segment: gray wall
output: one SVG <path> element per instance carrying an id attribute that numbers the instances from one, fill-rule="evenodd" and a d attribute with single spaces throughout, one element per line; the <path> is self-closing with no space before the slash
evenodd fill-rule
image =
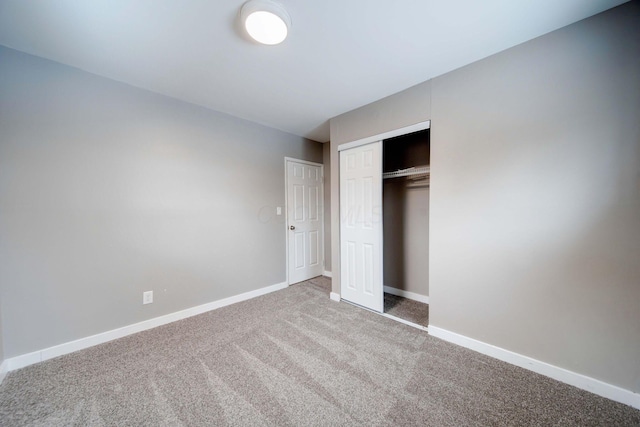
<path id="1" fill-rule="evenodd" d="M 415 124 L 430 119 L 430 80 L 403 91 L 339 116 L 332 118 L 330 124 L 331 165 L 333 165 L 331 172 L 331 225 L 333 232 L 331 238 L 331 251 L 333 276 L 332 285 L 332 291 L 340 294 L 340 249 L 339 226 L 339 160 L 338 145 Z"/>
<path id="2" fill-rule="evenodd" d="M 405 207 L 404 211 L 405 219 L 405 239 L 404 243 L 405 247 L 404 252 L 406 255 L 404 264 L 405 276 L 404 290 L 425 296 L 429 296 L 429 188 L 425 187 L 407 188 L 405 195 Z"/>
<path id="3" fill-rule="evenodd" d="M 330 178 L 331 174 L 330 151 L 330 143 L 324 143 L 323 146 L 324 182 L 324 241 L 325 263 L 325 271 L 331 272 L 331 185 Z"/>
<path id="4" fill-rule="evenodd" d="M 336 144 L 417 121 L 416 117 L 431 119 L 430 278 L 430 324 L 640 393 L 640 220 L 640 27 L 640 3 L 632 2 L 431 80 L 432 99 L 420 87 L 412 89 L 423 102 L 406 95 L 389 98 L 331 120 L 332 165 L 338 163 Z M 338 174 L 332 174 L 333 230 L 338 230 Z M 333 232 L 334 277 L 339 276 L 339 234 Z M 339 280 L 334 280 L 334 292 L 339 292 Z"/>
<path id="5" fill-rule="evenodd" d="M 39 58 L 0 47 L 0 261 L 0 274 L 5 356 L 11 357 L 284 281 L 286 277 L 284 216 L 275 216 L 275 206 L 284 206 L 284 156 L 322 163 L 322 145 L 295 136 L 138 89 Z M 154 304 L 142 306 L 142 291 L 154 290 Z"/>
<path id="6" fill-rule="evenodd" d="M 640 24 L 639 2 L 635 1 L 432 80 L 432 144 L 430 324 L 493 344 L 636 392 L 640 391 Z"/>
<path id="7" fill-rule="evenodd" d="M 429 187 L 409 187 L 403 178 L 383 180 L 383 206 L 384 226 L 383 231 L 384 285 L 426 296 L 429 294 L 429 256 L 428 252 L 429 232 Z"/>
<path id="8" fill-rule="evenodd" d="M 0 298 L 0 364 L 5 360 L 4 353 L 4 338 L 3 340 L 4 335 L 4 331 L 3 326 L 4 324 L 2 320 L 2 301 Z"/>

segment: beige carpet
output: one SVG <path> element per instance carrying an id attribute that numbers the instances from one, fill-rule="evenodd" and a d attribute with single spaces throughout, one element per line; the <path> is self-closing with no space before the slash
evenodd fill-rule
<path id="1" fill-rule="evenodd" d="M 284 290 L 9 373 L 0 388 L 0 424 L 4 426 L 222 426 L 226 425 L 269 426 L 407 426 L 625 426 L 640 425 L 640 411 L 630 408 L 440 340 L 414 328 L 348 304 L 329 301 L 329 280 L 319 278 Z"/>
<path id="2" fill-rule="evenodd" d="M 384 295 L 384 313 L 397 317 L 422 326 L 428 326 L 429 310 L 428 304 L 423 303 L 413 300 L 386 293 Z"/>

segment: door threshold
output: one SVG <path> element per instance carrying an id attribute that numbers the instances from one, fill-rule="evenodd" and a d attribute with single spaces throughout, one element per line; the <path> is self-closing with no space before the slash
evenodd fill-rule
<path id="1" fill-rule="evenodd" d="M 340 299 L 341 302 L 345 302 L 349 304 L 358 308 L 363 309 L 382 316 L 398 322 L 415 328 L 424 331 L 428 333 L 428 327 L 413 322 L 385 313 L 376 311 L 371 309 L 352 302 L 348 301 L 344 299 Z"/>
<path id="2" fill-rule="evenodd" d="M 418 329 L 428 332 L 428 327 L 410 321 L 391 315 L 387 313 L 379 313 L 375 312 L 378 314 L 388 318 Z"/>

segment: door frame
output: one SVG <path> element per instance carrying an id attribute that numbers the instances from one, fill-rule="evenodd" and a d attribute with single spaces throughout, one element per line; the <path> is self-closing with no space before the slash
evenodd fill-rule
<path id="1" fill-rule="evenodd" d="M 344 150 L 357 147 L 378 141 L 382 141 L 384 151 L 384 140 L 431 128 L 431 120 L 427 120 L 421 122 L 373 135 L 363 138 L 344 143 L 338 145 L 337 149 L 338 153 Z M 339 239 L 337 258 L 332 254 L 332 258 L 338 260 L 338 267 L 332 265 L 332 277 L 339 277 L 340 283 L 340 294 L 342 294 L 342 290 L 343 284 L 341 278 L 342 273 L 341 254 L 342 237 L 340 233 L 341 221 L 337 224 L 338 241 Z M 338 211 L 341 212 L 340 199 L 340 192 L 341 179 L 339 165 L 340 154 L 338 154 L 338 165 L 331 165 L 338 168 Z M 338 295 L 332 298 L 340 301 L 340 295 Z M 332 233 L 334 232 L 332 228 Z M 384 270 L 382 274 L 384 275 Z M 384 287 L 383 292 L 384 295 Z"/>
<path id="2" fill-rule="evenodd" d="M 423 130 L 430 129 L 431 120 L 421 122 L 378 134 L 370 136 L 349 142 L 343 143 L 337 146 L 338 151 L 356 147 L 381 140 L 382 141 L 395 137 Z"/>
<path id="3" fill-rule="evenodd" d="M 320 163 L 303 160 L 290 157 L 284 157 L 284 169 L 285 183 L 284 194 L 285 192 L 284 215 L 285 219 L 284 223 L 284 227 L 286 250 L 285 256 L 286 274 L 286 282 L 287 286 L 290 286 L 289 267 L 289 232 L 288 191 L 288 162 L 292 162 L 314 166 L 319 166 L 321 171 L 322 181 L 320 196 L 322 203 L 322 210 L 323 220 L 321 226 L 321 237 L 323 250 L 321 255 L 322 259 L 323 271 L 324 274 L 325 262 L 325 244 L 326 244 L 324 232 L 326 218 L 325 217 L 324 190 L 325 179 L 324 170 L 324 165 Z"/>

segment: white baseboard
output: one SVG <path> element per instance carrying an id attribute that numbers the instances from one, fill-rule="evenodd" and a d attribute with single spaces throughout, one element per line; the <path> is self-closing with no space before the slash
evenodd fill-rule
<path id="1" fill-rule="evenodd" d="M 429 297 L 424 295 L 412 292 L 399 289 L 389 286 L 384 286 L 384 292 L 394 295 L 417 301 L 422 303 L 429 304 Z"/>
<path id="2" fill-rule="evenodd" d="M 210 311 L 239 302 L 247 300 L 279 290 L 286 288 L 288 283 L 285 282 L 266 287 L 190 308 L 151 319 L 116 329 L 94 335 L 15 357 L 7 359 L 3 363 L 9 371 L 15 370 L 36 363 L 120 338 L 143 331 Z"/>
<path id="3" fill-rule="evenodd" d="M 502 348 L 455 333 L 429 324 L 428 332 L 431 335 L 503 361 L 543 375 L 609 399 L 640 409 L 640 394 L 604 382 L 593 378 L 558 367 Z"/>
<path id="4" fill-rule="evenodd" d="M 8 372 L 8 364 L 6 360 L 4 360 L 0 365 L 0 384 L 2 383 Z"/>
<path id="5" fill-rule="evenodd" d="M 341 301 L 341 297 L 340 294 L 332 292 L 330 294 L 330 299 L 334 301 L 340 302 Z"/>
<path id="6" fill-rule="evenodd" d="M 323 275 L 327 277 L 332 278 L 332 272 L 330 271 L 325 270 L 323 273 Z"/>

